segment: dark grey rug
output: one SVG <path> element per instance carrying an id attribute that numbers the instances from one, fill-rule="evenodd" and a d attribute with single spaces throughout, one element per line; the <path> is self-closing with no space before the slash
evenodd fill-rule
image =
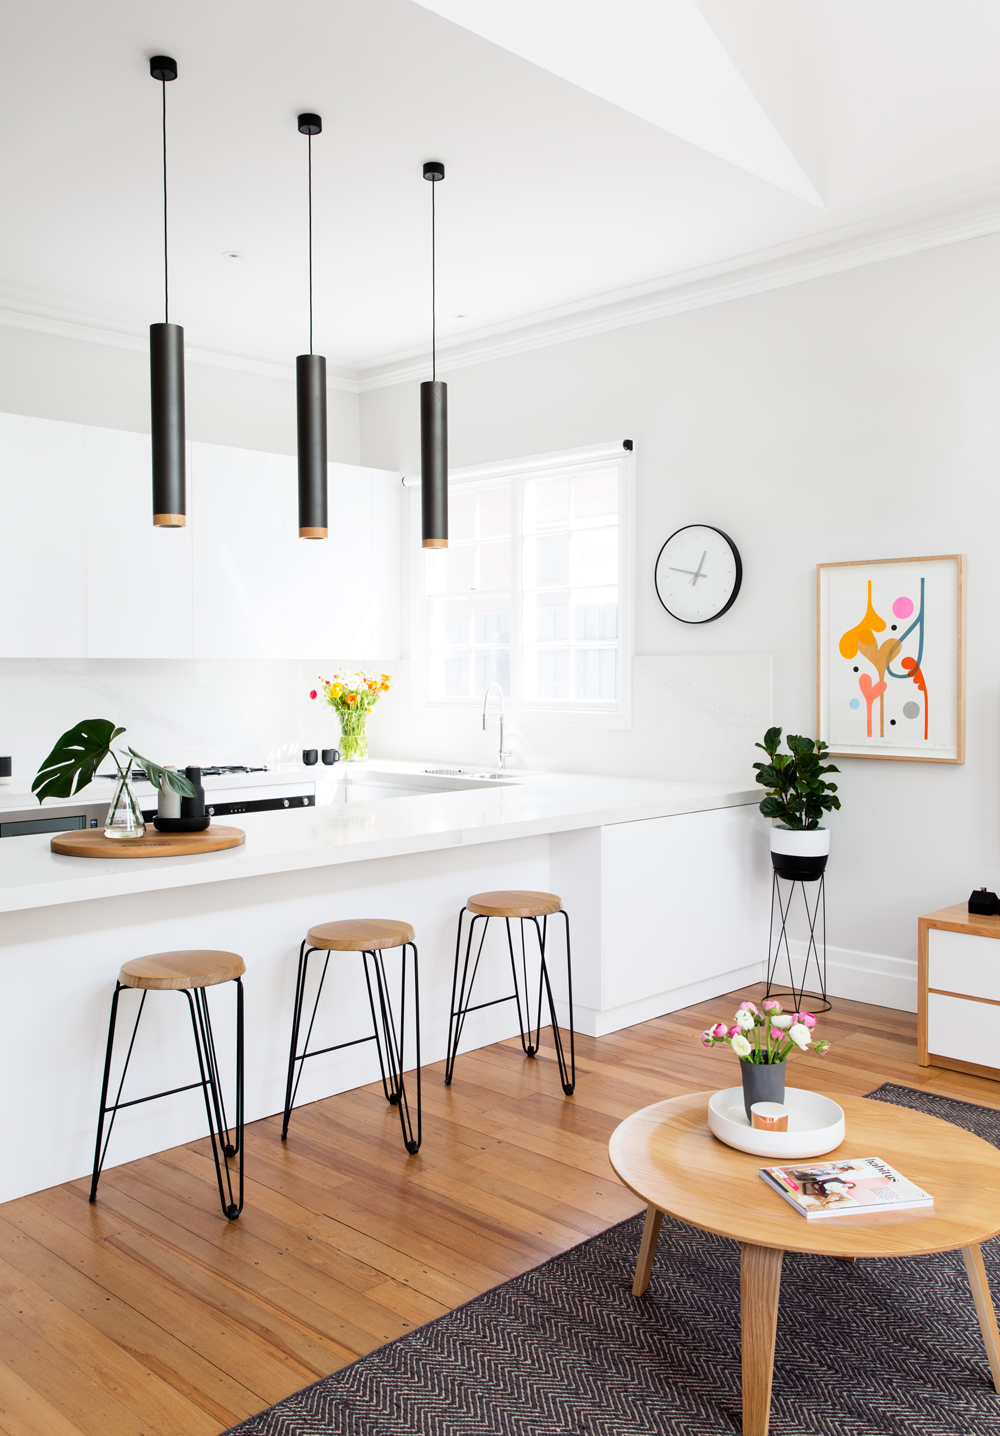
<path id="1" fill-rule="evenodd" d="M 739 1245 L 665 1219 L 650 1287 L 642 1299 L 630 1294 L 643 1218 L 636 1217 L 379 1349 L 232 1429 L 239 1436 L 687 1436 L 741 1431 Z M 958 1252 L 921 1258 L 862 1261 L 850 1266 L 830 1258 L 786 1254 L 783 1268 L 771 1419 L 772 1436 L 1000 1436 L 1000 1397 L 994 1392 L 961 1256 Z M 946 1119 L 1000 1146 L 1000 1112 L 886 1083 L 870 1096 Z M 999 1238 L 983 1248 L 994 1294 L 1000 1296 Z"/>

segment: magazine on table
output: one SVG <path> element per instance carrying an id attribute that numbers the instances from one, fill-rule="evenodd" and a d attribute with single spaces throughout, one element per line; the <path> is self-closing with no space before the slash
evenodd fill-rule
<path id="1" fill-rule="evenodd" d="M 880 1158 L 862 1158 L 825 1162 L 803 1161 L 786 1165 L 760 1168 L 760 1177 L 807 1219 L 933 1206 L 933 1196 L 903 1176 Z"/>

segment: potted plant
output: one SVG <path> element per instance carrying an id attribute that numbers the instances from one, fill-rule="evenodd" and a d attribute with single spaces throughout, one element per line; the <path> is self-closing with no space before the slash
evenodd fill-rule
<path id="1" fill-rule="evenodd" d="M 755 744 L 767 754 L 768 762 L 755 762 L 756 782 L 766 788 L 766 795 L 759 806 L 762 814 L 776 821 L 778 826 L 772 828 L 770 845 L 772 863 L 779 876 L 794 881 L 814 881 L 820 877 L 826 866 L 829 853 L 829 831 L 818 824 L 823 814 L 841 807 L 836 784 L 826 781 L 825 775 L 840 771 L 833 765 L 824 763 L 828 753 L 827 743 L 795 735 L 787 736 L 788 753 L 779 753 L 783 729 L 773 726 L 766 732 L 763 743 Z"/>
<path id="2" fill-rule="evenodd" d="M 152 784 L 159 789 L 167 788 L 183 796 L 194 797 L 195 789 L 187 778 L 144 757 L 129 746 L 126 754 L 117 753 L 110 745 L 126 730 L 108 720 L 84 720 L 59 738 L 33 781 L 32 790 L 41 804 L 47 796 L 66 798 L 78 792 L 93 780 L 99 766 L 109 755 L 115 764 L 118 775 L 105 823 L 104 834 L 106 838 L 141 838 L 145 832 L 145 821 L 129 780 L 133 762 L 144 771 Z"/>
<path id="3" fill-rule="evenodd" d="M 811 1045 L 816 1054 L 825 1055 L 831 1044 L 827 1041 L 814 1042 L 815 1016 L 807 1012 L 784 1014 L 778 999 L 765 999 L 759 1010 L 751 1000 L 740 1003 L 733 1024 L 718 1023 L 700 1034 L 703 1046 L 729 1045 L 740 1060 L 745 1110 L 748 1122 L 751 1122 L 751 1106 L 760 1101 L 783 1102 L 785 1090 L 785 1065 L 787 1057 L 795 1050 L 806 1051 Z"/>

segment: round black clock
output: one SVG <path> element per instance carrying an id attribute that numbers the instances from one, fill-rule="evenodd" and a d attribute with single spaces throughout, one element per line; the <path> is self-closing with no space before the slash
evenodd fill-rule
<path id="1" fill-rule="evenodd" d="M 692 524 L 675 531 L 664 544 L 657 558 L 654 577 L 658 598 L 667 612 L 680 621 L 692 624 L 706 623 L 719 618 L 731 608 L 739 593 L 742 580 L 742 563 L 738 549 L 728 535 L 712 526 Z"/>

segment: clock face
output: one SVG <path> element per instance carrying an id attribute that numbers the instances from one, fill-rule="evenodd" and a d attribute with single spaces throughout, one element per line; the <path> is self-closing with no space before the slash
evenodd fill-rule
<path id="1" fill-rule="evenodd" d="M 724 532 L 709 526 L 695 524 L 677 530 L 664 544 L 657 559 L 655 571 L 656 590 L 662 606 L 674 617 L 686 623 L 705 623 L 718 618 L 732 606 L 739 592 L 742 579 L 742 562 L 737 548 Z"/>

